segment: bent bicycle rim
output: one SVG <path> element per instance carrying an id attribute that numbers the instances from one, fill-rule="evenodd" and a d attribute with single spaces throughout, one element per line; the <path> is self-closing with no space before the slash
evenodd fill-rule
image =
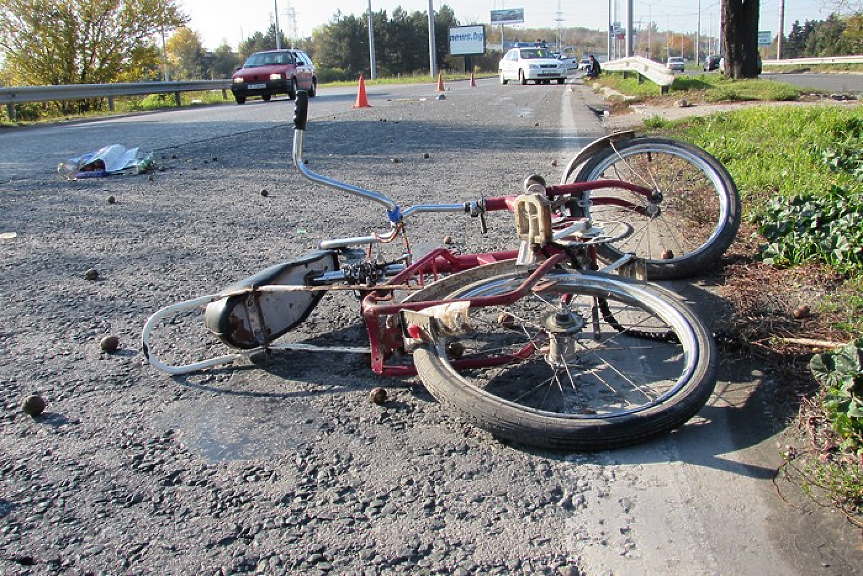
<path id="1" fill-rule="evenodd" d="M 471 422 L 501 438 L 538 447 L 595 450 L 633 444 L 670 431 L 690 419 L 708 401 L 715 382 L 715 351 L 712 339 L 697 317 L 671 294 L 658 287 L 603 274 L 552 274 L 537 290 L 510 305 L 471 309 L 472 333 L 437 340 L 434 345 L 414 351 L 414 361 L 421 379 L 435 398 Z M 519 272 L 494 276 L 451 291 L 447 299 L 489 296 L 512 291 L 525 277 Z M 480 369 L 476 364 L 485 362 L 490 365 Z"/>

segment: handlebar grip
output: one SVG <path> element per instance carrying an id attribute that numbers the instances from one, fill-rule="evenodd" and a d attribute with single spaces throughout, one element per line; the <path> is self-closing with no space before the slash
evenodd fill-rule
<path id="1" fill-rule="evenodd" d="M 307 125 L 308 107 L 309 96 L 307 91 L 301 91 L 296 92 L 296 101 L 293 122 L 296 130 L 305 130 Z"/>

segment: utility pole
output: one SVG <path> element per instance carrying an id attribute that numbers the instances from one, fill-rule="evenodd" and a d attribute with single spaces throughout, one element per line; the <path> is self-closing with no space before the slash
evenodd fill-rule
<path id="1" fill-rule="evenodd" d="M 281 49 L 281 36 L 279 24 L 278 13 L 278 7 L 277 0 L 274 0 L 275 14 L 275 27 L 276 47 L 277 51 Z"/>
<path id="2" fill-rule="evenodd" d="M 633 33 L 634 23 L 633 8 L 634 0 L 627 0 L 627 17 L 625 43 L 625 56 L 630 57 L 634 55 L 634 40 Z"/>
<path id="3" fill-rule="evenodd" d="M 700 47 L 701 13 L 701 0 L 698 0 L 698 6 L 697 27 L 695 49 L 695 57 L 696 65 L 698 68 L 700 61 Z"/>
<path id="4" fill-rule="evenodd" d="M 370 79 L 372 80 L 376 79 L 376 69 L 375 50 L 373 24 L 373 17 L 371 5 L 371 0 L 368 0 L 368 6 L 367 15 L 368 19 L 369 39 L 370 61 Z"/>
<path id="5" fill-rule="evenodd" d="M 784 35 L 784 18 L 785 0 L 780 0 L 779 23 L 779 31 L 777 39 L 777 60 L 780 60 L 782 57 L 782 43 Z"/>
<path id="6" fill-rule="evenodd" d="M 437 77 L 436 47 L 435 36 L 433 0 L 429 0 L 428 18 L 429 22 L 429 43 L 430 65 L 430 73 L 432 78 Z"/>

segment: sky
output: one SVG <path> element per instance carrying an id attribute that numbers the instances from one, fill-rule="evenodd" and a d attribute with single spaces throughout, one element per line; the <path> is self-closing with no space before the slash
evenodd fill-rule
<path id="1" fill-rule="evenodd" d="M 267 0 L 176 0 L 190 18 L 189 27 L 199 33 L 206 48 L 212 50 L 225 41 L 234 48 L 244 39 L 257 31 L 265 31 L 271 23 L 277 5 L 279 14 L 279 25 L 286 36 L 307 37 L 317 27 L 330 21 L 338 9 L 345 15 L 366 13 L 370 0 L 340 0 L 337 4 L 325 1 Z M 491 10 L 510 8 L 524 8 L 525 26 L 556 28 L 559 20 L 562 27 L 584 27 L 603 31 L 609 23 L 609 0 L 507 0 L 432 0 L 435 11 L 445 4 L 451 7 L 462 24 L 489 23 Z M 699 7 L 701 15 L 700 29 L 702 36 L 718 35 L 720 0 L 633 0 L 635 28 L 644 27 L 652 20 L 661 31 L 668 30 L 691 33 L 699 29 L 698 19 Z M 823 7 L 825 0 L 785 0 L 785 32 L 786 36 L 794 20 L 825 20 L 831 11 Z M 389 15 L 399 5 L 408 12 L 428 10 L 429 0 L 371 0 L 372 11 L 386 10 Z M 770 30 L 775 37 L 779 30 L 780 0 L 761 0 L 761 30 Z M 617 7 L 618 21 L 626 23 L 626 0 L 610 0 Z"/>

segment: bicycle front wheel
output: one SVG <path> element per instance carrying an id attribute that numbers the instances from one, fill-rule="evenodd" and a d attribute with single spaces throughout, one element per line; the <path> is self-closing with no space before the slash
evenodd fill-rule
<path id="1" fill-rule="evenodd" d="M 611 145 L 584 163 L 573 177 L 576 167 L 563 176 L 562 183 L 591 181 L 600 179 L 623 180 L 650 189 L 654 195 L 649 199 L 628 190 L 614 187 L 593 191 L 585 209 L 595 221 L 624 221 L 633 227 L 634 233 L 622 242 L 597 246 L 600 259 L 614 261 L 625 253 L 632 253 L 646 261 L 647 274 L 649 279 L 669 279 L 691 276 L 715 264 L 736 237 L 741 217 L 741 204 L 735 183 L 723 165 L 706 151 L 689 143 L 661 138 L 638 138 Z"/>
<path id="2" fill-rule="evenodd" d="M 501 438 L 538 447 L 594 450 L 633 444 L 670 431 L 690 419 L 709 399 L 715 383 L 715 347 L 710 335 L 695 315 L 672 294 L 659 287 L 600 273 L 549 274 L 528 295 L 509 305 L 471 309 L 472 333 L 440 339 L 414 352 L 414 362 L 422 381 L 437 400 L 471 422 Z M 466 286 L 452 288 L 446 299 L 465 299 L 509 293 L 525 280 L 525 272 L 495 275 Z"/>

